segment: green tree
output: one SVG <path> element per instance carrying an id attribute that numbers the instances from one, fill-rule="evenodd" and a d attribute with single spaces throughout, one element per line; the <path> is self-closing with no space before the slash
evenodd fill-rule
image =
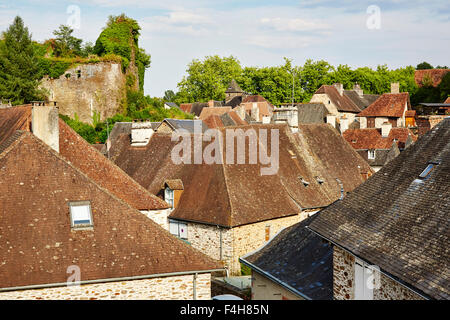
<path id="1" fill-rule="evenodd" d="M 223 100 L 225 97 L 225 92 L 228 85 L 232 79 L 236 79 L 241 75 L 242 71 L 240 63 L 235 57 L 231 56 L 222 58 L 217 55 L 213 56 L 208 56 L 202 61 L 195 59 L 188 65 L 187 74 L 178 84 L 179 91 L 177 97 L 182 102 L 193 102 L 200 101 L 205 102 L 211 99 L 218 100 Z"/>
<path id="2" fill-rule="evenodd" d="M 42 93 L 38 88 L 40 78 L 38 61 L 28 28 L 24 26 L 23 19 L 17 16 L 9 27 L 2 35 L 4 40 L 0 44 L 0 97 L 6 99 L 10 99 L 14 105 L 20 104 L 37 99 L 42 99 Z"/>
<path id="3" fill-rule="evenodd" d="M 166 90 L 164 94 L 164 100 L 170 102 L 172 102 L 175 98 L 175 93 L 171 90 Z"/>
<path id="4" fill-rule="evenodd" d="M 81 43 L 82 45 L 82 40 L 73 36 L 72 37 L 73 29 L 66 25 L 60 25 L 58 30 L 56 30 L 52 33 L 56 36 L 55 41 L 55 45 L 54 52 L 55 56 L 60 57 L 67 57 L 78 56 L 82 54 Z"/>
<path id="5" fill-rule="evenodd" d="M 432 69 L 433 69 L 433 66 L 427 62 L 421 62 L 423 63 L 419 63 L 416 68 L 417 70 Z"/>

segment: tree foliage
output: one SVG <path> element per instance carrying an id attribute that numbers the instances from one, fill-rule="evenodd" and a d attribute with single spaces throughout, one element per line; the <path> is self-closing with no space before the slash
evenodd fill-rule
<path id="1" fill-rule="evenodd" d="M 52 33 L 56 36 L 55 41 L 54 55 L 57 57 L 67 57 L 80 56 L 82 53 L 82 39 L 77 38 L 72 35 L 73 29 L 66 25 L 60 25 L 59 29 L 56 30 Z"/>
<path id="2" fill-rule="evenodd" d="M 31 37 L 27 27 L 25 27 L 22 19 L 17 16 L 7 30 L 3 34 L 3 41 L 0 42 L 0 97 L 4 99 L 9 99 L 15 105 L 42 98 L 42 93 L 38 88 L 40 78 L 39 69 L 39 63 Z"/>

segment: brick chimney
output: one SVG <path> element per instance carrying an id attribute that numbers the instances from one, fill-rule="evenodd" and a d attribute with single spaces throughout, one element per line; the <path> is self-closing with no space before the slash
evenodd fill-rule
<path id="1" fill-rule="evenodd" d="M 147 145 L 150 139 L 154 132 L 151 122 L 147 121 L 142 121 L 138 122 L 136 121 L 132 123 L 131 134 L 131 145 L 134 146 L 143 146 Z"/>
<path id="2" fill-rule="evenodd" d="M 343 87 L 343 84 L 341 83 L 336 83 L 332 85 L 337 89 L 337 90 L 342 97 L 344 89 Z"/>
<path id="3" fill-rule="evenodd" d="M 394 83 L 391 83 L 391 93 L 396 94 L 400 93 L 399 84 L 398 82 Z"/>
<path id="4" fill-rule="evenodd" d="M 59 112 L 55 102 L 54 106 L 46 106 L 44 102 L 38 101 L 40 102 L 32 102 L 32 133 L 37 137 L 48 145 L 53 149 L 59 153 Z"/>
<path id="5" fill-rule="evenodd" d="M 384 138 L 388 137 L 391 129 L 392 129 L 392 124 L 388 122 L 384 122 L 381 126 L 382 136 Z"/>

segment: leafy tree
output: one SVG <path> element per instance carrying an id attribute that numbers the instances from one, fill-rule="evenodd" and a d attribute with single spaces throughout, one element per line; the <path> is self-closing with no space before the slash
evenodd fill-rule
<path id="1" fill-rule="evenodd" d="M 442 103 L 444 101 L 448 98 L 446 97 L 450 97 L 450 72 L 448 72 L 442 79 L 439 85 L 438 84 L 438 88 L 440 92 L 440 97 Z"/>
<path id="2" fill-rule="evenodd" d="M 228 85 L 232 79 L 236 79 L 241 75 L 242 71 L 240 63 L 235 57 L 231 56 L 222 58 L 217 55 L 213 56 L 208 56 L 202 61 L 194 59 L 188 66 L 187 71 L 187 76 L 184 77 L 178 85 L 179 90 L 177 99 L 179 99 L 183 102 L 190 102 L 201 101 L 205 102 L 211 99 L 218 100 L 223 100 L 225 97 L 225 92 Z"/>
<path id="3" fill-rule="evenodd" d="M 164 94 L 164 100 L 169 101 L 167 102 L 172 102 L 175 98 L 175 93 L 171 90 L 166 90 Z"/>
<path id="4" fill-rule="evenodd" d="M 3 34 L 3 40 L 0 44 L 0 97 L 11 100 L 14 105 L 38 99 L 42 99 L 42 93 L 38 88 L 40 78 L 38 60 L 33 43 L 31 39 L 31 35 L 28 30 L 24 25 L 22 18 L 17 16 L 7 30 Z"/>
<path id="5" fill-rule="evenodd" d="M 59 29 L 54 31 L 53 34 L 56 36 L 55 41 L 55 45 L 54 52 L 55 56 L 60 57 L 65 57 L 78 56 L 82 54 L 81 43 L 82 45 L 82 40 L 72 36 L 73 31 L 69 26 L 65 25 L 60 25 Z"/>
<path id="6" fill-rule="evenodd" d="M 87 57 L 94 54 L 94 44 L 91 42 L 87 42 L 82 46 L 81 50 L 81 54 L 79 54 L 83 57 Z"/>
<path id="7" fill-rule="evenodd" d="M 433 66 L 427 62 L 421 62 L 423 63 L 419 63 L 416 68 L 417 70 L 432 69 L 433 69 Z"/>

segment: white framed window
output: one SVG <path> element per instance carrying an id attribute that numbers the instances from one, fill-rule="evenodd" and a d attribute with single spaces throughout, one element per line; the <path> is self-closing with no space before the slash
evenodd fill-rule
<path id="1" fill-rule="evenodd" d="M 166 187 L 164 195 L 165 200 L 171 207 L 172 209 L 174 206 L 174 191 L 168 187 Z"/>
<path id="2" fill-rule="evenodd" d="M 375 150 L 368 150 L 368 159 L 372 159 L 371 160 L 375 159 Z"/>
<path id="3" fill-rule="evenodd" d="M 176 236 L 182 239 L 187 239 L 188 237 L 188 227 L 186 223 L 174 220 L 169 220 L 169 230 L 171 234 Z"/>
<path id="4" fill-rule="evenodd" d="M 374 270 L 361 260 L 359 259 L 355 259 L 355 282 L 354 280 L 355 291 L 354 300 L 373 300 L 373 288 Z"/>
<path id="5" fill-rule="evenodd" d="M 77 201 L 73 202 L 69 202 L 69 207 L 71 223 L 72 228 L 92 227 L 93 225 L 92 213 L 91 208 L 90 201 Z"/>

